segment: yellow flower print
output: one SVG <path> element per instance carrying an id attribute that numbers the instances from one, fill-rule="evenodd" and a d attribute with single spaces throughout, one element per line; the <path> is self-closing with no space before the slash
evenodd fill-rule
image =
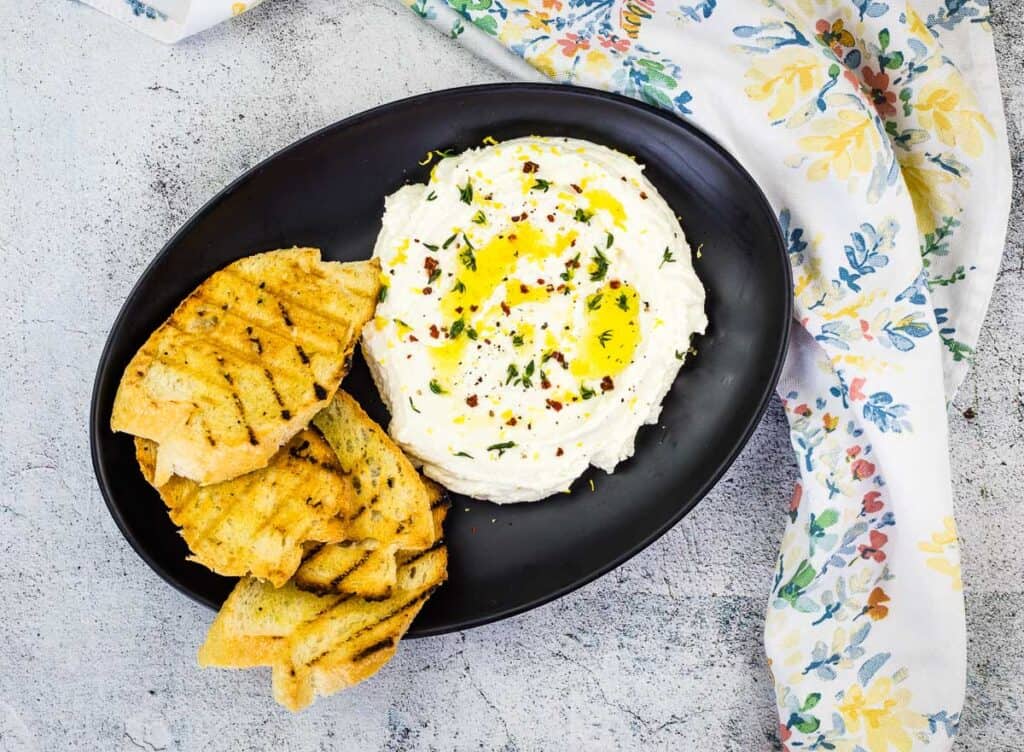
<path id="1" fill-rule="evenodd" d="M 913 9 L 908 7 L 906 11 L 908 32 L 922 42 L 930 49 L 935 49 L 937 45 L 936 39 L 931 33 L 921 18 Z"/>
<path id="2" fill-rule="evenodd" d="M 957 531 L 954 518 L 948 515 L 943 521 L 943 530 L 932 534 L 929 540 L 919 542 L 918 547 L 922 552 L 936 554 L 924 560 L 927 566 L 940 574 L 950 577 L 952 590 L 957 591 L 962 591 L 962 580 L 957 543 Z"/>
<path id="3" fill-rule="evenodd" d="M 974 157 L 980 156 L 984 149 L 983 133 L 993 138 L 994 130 L 985 117 L 978 111 L 972 108 L 973 98 L 965 88 L 959 73 L 953 72 L 943 81 L 936 81 L 923 85 L 913 103 L 921 127 L 932 132 L 944 145 L 960 147 L 967 155 Z"/>
<path id="4" fill-rule="evenodd" d="M 953 216 L 958 213 L 958 208 L 951 200 L 951 184 L 958 182 L 966 184 L 965 180 L 931 162 L 926 154 L 917 152 L 906 154 L 900 154 L 901 171 L 915 210 L 919 232 L 923 234 L 934 230 L 941 222 L 943 216 Z"/>
<path id="5" fill-rule="evenodd" d="M 545 75 L 551 78 L 558 78 L 558 72 L 555 66 L 554 57 L 554 53 L 558 48 L 557 44 L 551 44 L 545 50 L 538 52 L 528 52 L 526 56 L 526 61 Z"/>
<path id="6" fill-rule="evenodd" d="M 810 129 L 818 135 L 802 137 L 798 143 L 802 150 L 823 155 L 811 163 L 807 173 L 808 178 L 813 181 L 825 179 L 830 173 L 840 180 L 846 180 L 851 177 L 869 172 L 873 168 L 875 156 L 880 151 L 880 137 L 872 119 L 864 111 L 857 109 L 843 109 L 833 118 L 820 118 L 812 122 Z"/>
<path id="7" fill-rule="evenodd" d="M 772 100 L 768 115 L 774 121 L 788 115 L 801 98 L 807 97 L 824 83 L 825 72 L 822 57 L 805 48 L 787 48 L 766 59 L 762 59 L 747 72 L 747 79 L 752 82 L 745 89 L 747 96 L 754 101 Z"/>
<path id="8" fill-rule="evenodd" d="M 865 692 L 859 685 L 849 687 L 837 708 L 843 719 L 848 731 L 861 737 L 860 745 L 870 752 L 910 752 L 913 745 L 912 732 L 926 726 L 924 717 L 910 709 L 911 693 L 906 689 L 896 689 L 893 680 L 887 676 L 875 680 Z"/>
<path id="9" fill-rule="evenodd" d="M 247 10 L 247 4 L 243 2 L 234 2 L 231 7 L 231 11 L 233 16 L 239 15 Z"/>
<path id="10" fill-rule="evenodd" d="M 584 68 L 587 73 L 598 75 L 611 68 L 612 64 L 606 53 L 598 50 L 591 50 L 586 55 L 584 59 Z"/>

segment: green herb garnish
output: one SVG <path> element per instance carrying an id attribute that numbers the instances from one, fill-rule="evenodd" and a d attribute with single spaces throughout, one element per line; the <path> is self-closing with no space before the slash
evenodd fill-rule
<path id="1" fill-rule="evenodd" d="M 617 299 L 616 303 L 619 308 L 624 311 L 628 312 L 629 308 L 627 295 L 625 293 L 621 293 Z"/>
<path id="2" fill-rule="evenodd" d="M 413 401 L 412 397 L 410 395 L 409 399 L 409 403 L 412 410 L 417 413 L 420 413 L 420 411 L 416 406 Z"/>
<path id="3" fill-rule="evenodd" d="M 486 216 L 482 210 L 478 210 L 473 216 L 471 222 L 481 225 L 485 224 L 487 221 Z"/>
<path id="4" fill-rule="evenodd" d="M 424 247 L 433 252 L 434 252 L 438 251 L 439 247 L 439 246 L 433 244 L 429 244 L 423 243 Z"/>
<path id="5" fill-rule="evenodd" d="M 490 445 L 487 449 L 487 451 L 495 451 L 495 450 L 499 452 L 499 457 L 502 456 L 505 450 L 515 447 L 516 445 L 514 441 L 508 441 Z"/>
<path id="6" fill-rule="evenodd" d="M 663 264 L 667 263 L 674 263 L 676 260 L 673 255 L 670 251 L 668 247 L 666 247 L 663 252 L 662 260 L 658 267 L 665 265 Z"/>
<path id="7" fill-rule="evenodd" d="M 465 328 L 465 323 L 463 318 L 460 318 L 451 324 L 449 331 L 449 335 L 451 339 L 455 339 L 462 334 Z"/>
<path id="8" fill-rule="evenodd" d="M 431 272 L 428 278 L 428 284 L 431 284 L 437 280 L 441 275 L 441 271 L 440 267 L 435 267 Z"/>
<path id="9" fill-rule="evenodd" d="M 533 360 L 531 360 L 524 369 L 522 380 L 522 384 L 524 388 L 532 388 L 532 376 L 535 370 L 535 365 Z"/>
<path id="10" fill-rule="evenodd" d="M 437 196 L 436 191 L 431 190 L 429 194 L 427 195 L 426 200 L 428 201 L 432 201 L 436 200 Z"/>
<path id="11" fill-rule="evenodd" d="M 507 376 L 505 384 L 507 385 L 519 376 L 518 368 L 514 364 L 510 364 L 507 369 Z"/>
<path id="12" fill-rule="evenodd" d="M 587 212 L 581 208 L 577 208 L 574 215 L 574 219 L 581 222 L 585 223 L 589 223 L 589 222 L 593 216 L 593 212 Z"/>
<path id="13" fill-rule="evenodd" d="M 431 392 L 435 394 L 442 394 L 446 392 L 440 385 L 436 379 L 432 379 L 429 383 L 429 387 Z"/>
<path id="14" fill-rule="evenodd" d="M 471 326 L 466 329 L 467 335 L 469 339 L 474 341 L 478 339 L 478 332 Z"/>
<path id="15" fill-rule="evenodd" d="M 596 394 L 595 390 L 592 389 L 581 383 L 580 397 L 584 400 L 588 400 L 593 398 Z"/>
<path id="16" fill-rule="evenodd" d="M 458 187 L 461 202 L 468 204 L 471 204 L 473 197 L 473 188 L 471 180 L 467 180 L 467 184 L 463 187 Z"/>
<path id="17" fill-rule="evenodd" d="M 531 188 L 531 190 L 547 192 L 551 185 L 550 181 L 537 178 L 534 184 Z"/>
<path id="18" fill-rule="evenodd" d="M 588 310 L 592 311 L 596 310 L 600 307 L 603 297 L 603 293 L 597 293 L 590 298 L 587 303 Z"/>
<path id="19" fill-rule="evenodd" d="M 454 452 L 454 456 L 463 457 L 473 459 L 472 455 L 464 451 Z"/>
<path id="20" fill-rule="evenodd" d="M 477 267 L 474 253 L 472 248 L 465 248 L 459 255 L 460 260 L 465 267 L 471 271 L 476 271 Z"/>
<path id="21" fill-rule="evenodd" d="M 466 289 L 464 283 L 460 280 L 456 279 L 455 283 L 453 287 L 453 291 L 460 293 L 464 293 Z"/>
<path id="22" fill-rule="evenodd" d="M 517 334 L 512 337 L 512 342 L 515 347 L 521 347 L 524 343 L 524 339 L 522 335 Z"/>
<path id="23" fill-rule="evenodd" d="M 595 255 L 592 261 L 594 265 L 594 269 L 590 274 L 590 281 L 602 281 L 605 277 L 608 269 L 609 263 L 608 259 L 601 250 L 595 246 Z"/>
<path id="24" fill-rule="evenodd" d="M 456 239 L 459 233 L 454 233 L 442 244 L 442 248 L 447 249 Z"/>
<path id="25" fill-rule="evenodd" d="M 603 349 L 606 346 L 607 342 L 611 341 L 612 337 L 612 333 L 611 330 L 605 330 L 598 335 L 598 340 Z"/>
<path id="26" fill-rule="evenodd" d="M 608 231 L 606 239 L 606 248 L 610 248 L 614 241 L 614 235 Z"/>
<path id="27" fill-rule="evenodd" d="M 386 300 L 389 289 L 387 285 L 383 285 L 380 289 L 378 296 L 378 302 L 382 303 Z"/>

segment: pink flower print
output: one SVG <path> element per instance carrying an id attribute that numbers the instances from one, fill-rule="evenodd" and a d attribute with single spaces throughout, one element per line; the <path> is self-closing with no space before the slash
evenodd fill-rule
<path id="1" fill-rule="evenodd" d="M 880 500 L 881 494 L 877 491 L 870 491 L 863 496 L 862 503 L 862 511 L 866 514 L 872 514 L 878 512 L 884 507 L 884 503 Z"/>
<path id="2" fill-rule="evenodd" d="M 874 474 L 876 469 L 874 464 L 865 459 L 857 459 L 851 466 L 851 471 L 854 480 L 863 480 L 869 478 Z"/>
<path id="3" fill-rule="evenodd" d="M 858 445 L 853 445 L 846 450 L 847 459 L 851 459 L 857 457 L 861 451 L 861 447 Z"/>
<path id="4" fill-rule="evenodd" d="M 857 377 L 852 380 L 849 389 L 849 397 L 854 402 L 866 399 L 866 395 L 861 390 L 867 380 L 862 377 Z"/>
<path id="5" fill-rule="evenodd" d="M 630 47 L 631 43 L 629 39 L 621 39 L 614 35 L 600 35 L 598 38 L 602 47 L 609 48 L 621 53 L 627 51 Z"/>
<path id="6" fill-rule="evenodd" d="M 562 53 L 567 57 L 572 57 L 577 54 L 579 50 L 586 50 L 590 48 L 590 43 L 589 39 L 583 38 L 574 33 L 570 32 L 565 34 L 565 38 L 557 40 L 557 43 L 563 47 Z"/>
<path id="7" fill-rule="evenodd" d="M 869 538 L 869 545 L 862 544 L 858 546 L 858 552 L 862 559 L 872 559 L 878 562 L 883 562 L 886 558 L 886 554 L 880 549 L 888 542 L 888 537 L 884 534 L 876 530 L 871 530 Z"/>

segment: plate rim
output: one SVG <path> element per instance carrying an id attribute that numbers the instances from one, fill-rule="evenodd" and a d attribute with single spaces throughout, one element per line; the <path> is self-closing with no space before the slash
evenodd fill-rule
<path id="1" fill-rule="evenodd" d="M 418 630 L 414 622 L 405 639 L 435 636 L 471 629 L 513 617 L 560 599 L 616 569 L 656 542 L 692 511 L 721 479 L 746 446 L 763 417 L 777 388 L 788 350 L 793 312 L 793 276 L 778 218 L 759 183 L 733 154 L 691 119 L 661 109 L 639 100 L 599 89 L 551 82 L 503 82 L 438 89 L 382 103 L 323 126 L 280 148 L 239 174 L 192 213 L 148 262 L 123 300 L 109 330 L 98 359 L 91 395 L 89 417 L 89 440 L 92 465 L 101 496 L 120 533 L 139 557 L 165 582 L 191 600 L 215 611 L 220 607 L 189 588 L 170 573 L 141 543 L 129 529 L 120 508 L 112 498 L 110 479 L 101 461 L 98 435 L 109 418 L 98 414 L 101 388 L 110 380 L 110 355 L 130 307 L 141 293 L 143 282 L 179 240 L 220 203 L 265 166 L 328 132 L 348 128 L 398 108 L 426 100 L 504 91 L 558 96 L 564 94 L 609 101 L 620 106 L 634 107 L 665 120 L 697 137 L 745 178 L 756 192 L 758 208 L 767 215 L 785 279 L 786 293 L 781 314 L 781 336 L 769 378 L 757 404 L 724 460 L 710 473 L 689 502 L 680 506 L 667 520 L 638 543 L 572 582 L 533 600 L 474 619 L 466 619 L 447 625 Z"/>

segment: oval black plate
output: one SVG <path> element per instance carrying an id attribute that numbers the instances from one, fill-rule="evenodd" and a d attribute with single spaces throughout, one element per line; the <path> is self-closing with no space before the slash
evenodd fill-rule
<path id="1" fill-rule="evenodd" d="M 209 202 L 170 241 L 142 275 L 116 319 L 100 361 L 93 396 L 91 430 L 93 460 L 101 491 L 117 524 L 136 551 L 161 576 L 188 596 L 216 608 L 234 583 L 186 560 L 187 550 L 156 492 L 145 483 L 136 465 L 131 437 L 109 431 L 109 416 L 121 373 L 135 351 L 187 293 L 214 271 L 245 254 L 295 245 L 320 247 L 327 259 L 351 260 L 369 257 L 380 225 L 384 197 L 407 182 L 425 180 L 430 169 L 417 164 L 430 149 L 477 147 L 487 135 L 501 140 L 534 134 L 583 138 L 633 154 L 678 216 L 693 248 L 704 246 L 695 267 L 708 292 L 709 332 L 695 343 L 699 354 L 689 362 L 667 398 L 660 423 L 640 430 L 634 456 L 610 476 L 592 469 L 565 494 L 541 503 L 497 506 L 456 496 L 446 529 L 451 554 L 449 582 L 430 600 L 411 630 L 412 635 L 432 635 L 475 626 L 527 610 L 569 592 L 617 566 L 650 544 L 693 508 L 739 453 L 766 407 L 783 359 L 791 309 L 789 264 L 774 215 L 754 180 L 717 144 L 687 122 L 632 100 L 587 89 L 541 84 L 512 84 L 463 88 L 432 93 L 385 105 L 328 127 L 292 145 L 246 173 Z M 383 424 L 388 419 L 361 359 L 343 385 Z"/>

